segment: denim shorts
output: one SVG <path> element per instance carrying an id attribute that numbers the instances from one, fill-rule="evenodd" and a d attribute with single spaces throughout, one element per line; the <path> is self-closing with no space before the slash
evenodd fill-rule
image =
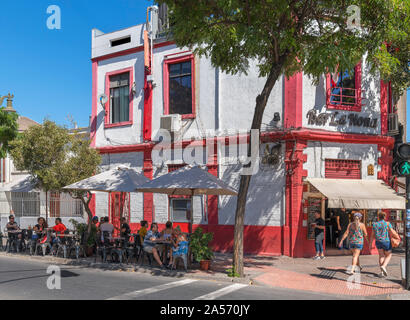
<path id="1" fill-rule="evenodd" d="M 352 244 L 352 243 L 349 245 L 350 249 L 357 249 L 362 250 L 363 248 L 363 244 Z"/>
<path id="2" fill-rule="evenodd" d="M 382 249 L 386 251 L 390 251 L 392 250 L 392 246 L 390 241 L 377 241 L 376 239 L 376 248 L 378 249 Z"/>

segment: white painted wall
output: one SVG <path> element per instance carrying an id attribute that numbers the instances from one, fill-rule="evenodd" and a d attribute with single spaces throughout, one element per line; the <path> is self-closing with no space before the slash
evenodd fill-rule
<path id="1" fill-rule="evenodd" d="M 377 179 L 377 173 L 380 169 L 377 163 L 378 155 L 377 145 L 371 144 L 347 144 L 337 143 L 317 142 L 309 141 L 307 147 L 304 152 L 307 156 L 307 161 L 303 167 L 308 173 L 308 177 L 315 178 L 325 178 L 325 159 L 338 159 L 361 160 L 362 172 L 362 179 Z M 373 164 L 375 169 L 373 176 L 367 176 L 367 167 L 369 164 Z"/>
<path id="2" fill-rule="evenodd" d="M 116 168 L 119 166 L 123 166 L 130 167 L 134 169 L 139 172 L 142 172 L 143 164 L 143 152 L 129 152 L 125 153 L 102 154 L 102 158 L 101 171 L 105 171 Z"/>
<path id="3" fill-rule="evenodd" d="M 144 99 L 143 89 L 144 87 L 144 52 L 142 51 L 137 53 L 105 60 L 98 62 L 97 75 L 97 99 L 101 94 L 105 93 L 105 86 L 106 74 L 115 71 L 131 67 L 135 68 L 133 76 L 136 87 L 136 93 L 133 97 L 133 124 L 131 125 L 108 128 L 104 128 L 105 111 L 99 101 L 97 101 L 97 124 L 96 128 L 97 132 L 96 137 L 96 147 L 123 145 L 137 144 L 142 142 L 142 131 Z"/>
<path id="4" fill-rule="evenodd" d="M 250 186 L 248 192 L 248 197 L 246 205 L 245 221 L 245 225 L 278 226 L 282 226 L 284 222 L 285 203 L 284 200 L 285 184 L 284 145 L 281 146 L 281 160 L 279 165 L 270 167 L 261 165 L 258 172 L 252 176 Z M 224 225 L 234 225 L 236 205 L 237 198 L 232 196 L 220 196 L 218 216 L 218 223 Z M 221 163 L 219 167 L 221 179 L 237 190 L 239 190 L 240 176 L 240 171 L 241 165 L 227 164 Z M 262 144 L 260 150 L 260 156 L 262 156 L 265 149 L 265 144 Z"/>
<path id="5" fill-rule="evenodd" d="M 304 74 L 303 78 L 303 94 L 302 98 L 303 104 L 303 112 L 302 123 L 304 127 L 333 131 L 353 133 L 372 134 L 380 134 L 381 127 L 380 120 L 380 79 L 377 75 L 376 77 L 370 75 L 369 66 L 363 58 L 362 67 L 362 81 L 361 85 L 362 91 L 362 112 L 353 112 L 338 110 L 327 110 L 326 105 L 326 76 L 321 77 L 318 86 L 314 86 L 310 78 Z M 356 114 L 360 117 L 364 117 L 373 119 L 376 118 L 378 119 L 376 128 L 368 128 L 361 126 L 349 126 L 349 119 L 346 125 L 336 126 L 329 125 L 330 121 L 324 126 L 308 123 L 307 112 L 312 109 L 316 109 L 316 114 L 323 113 L 330 114 L 330 117 L 337 112 L 336 117 L 340 117 L 351 113 Z"/>

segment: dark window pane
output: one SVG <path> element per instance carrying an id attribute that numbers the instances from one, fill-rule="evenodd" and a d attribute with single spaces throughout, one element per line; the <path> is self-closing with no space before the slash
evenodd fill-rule
<path id="1" fill-rule="evenodd" d="M 191 62 L 189 61 L 190 62 L 186 62 L 182 63 L 182 73 L 185 74 L 189 73 L 190 75 L 191 71 Z"/>
<path id="2" fill-rule="evenodd" d="M 110 77 L 110 110 L 110 118 L 111 123 L 115 123 L 129 121 L 129 72 L 128 72 Z"/>
<path id="3" fill-rule="evenodd" d="M 191 62 L 182 62 L 184 63 L 173 64 L 169 66 L 170 77 L 169 82 L 169 114 L 192 114 L 192 103 L 191 66 Z"/>
<path id="4" fill-rule="evenodd" d="M 181 72 L 180 73 L 181 68 L 180 64 L 173 64 L 169 66 L 169 72 L 170 76 L 175 76 L 180 74 Z"/>

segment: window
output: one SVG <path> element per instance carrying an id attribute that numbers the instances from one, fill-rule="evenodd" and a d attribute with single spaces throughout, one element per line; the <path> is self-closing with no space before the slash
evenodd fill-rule
<path id="1" fill-rule="evenodd" d="M 325 178 L 348 179 L 361 179 L 361 160 L 352 160 L 330 159 L 325 159 Z"/>
<path id="2" fill-rule="evenodd" d="M 110 123 L 115 123 L 129 121 L 129 73 L 125 73 L 110 77 Z"/>
<path id="3" fill-rule="evenodd" d="M 361 111 L 361 61 L 354 69 L 354 70 L 350 72 L 347 69 L 343 72 L 338 72 L 334 74 L 327 74 L 327 105 L 328 109 L 332 109 L 354 111 Z"/>
<path id="4" fill-rule="evenodd" d="M 128 43 L 132 42 L 131 41 L 131 37 L 129 36 L 126 37 L 121 39 L 112 40 L 111 43 L 111 47 L 113 47 Z"/>
<path id="5" fill-rule="evenodd" d="M 164 114 L 178 114 L 182 115 L 182 118 L 195 118 L 195 97 L 194 82 L 195 74 L 194 59 L 193 55 L 169 59 L 165 60 L 164 67 L 165 68 L 164 73 L 164 103 L 165 107 Z"/>
<path id="6" fill-rule="evenodd" d="M 189 222 L 190 220 L 190 210 L 191 200 L 189 199 L 171 199 L 171 209 L 172 221 L 175 222 Z"/>
<path id="7" fill-rule="evenodd" d="M 109 127 L 132 124 L 132 99 L 131 84 L 133 83 L 132 68 L 126 69 L 106 74 L 106 94 L 109 98 L 109 99 L 105 107 L 106 112 L 105 123 L 105 127 Z"/>

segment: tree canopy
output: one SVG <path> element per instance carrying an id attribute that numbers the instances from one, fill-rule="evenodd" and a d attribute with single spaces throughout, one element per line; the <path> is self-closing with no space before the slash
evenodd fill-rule
<path id="1" fill-rule="evenodd" d="M 266 77 L 265 85 L 259 94 L 255 94 L 255 106 L 251 129 L 260 129 L 265 108 L 273 87 L 282 74 L 289 76 L 297 72 L 308 74 L 316 84 L 323 74 L 351 70 L 365 55 L 372 74 L 380 74 L 383 80 L 390 81 L 397 96 L 409 86 L 409 30 L 410 2 L 397 0 L 203 0 L 157 0 L 157 4 L 166 4 L 169 9 L 169 23 L 171 27 L 168 36 L 174 40 L 179 47 L 188 47 L 197 55 L 209 58 L 213 66 L 232 74 L 247 72 L 251 61 L 257 61 L 260 77 Z M 233 267 L 236 274 L 243 275 L 243 234 L 245 207 L 251 175 L 241 175 L 235 218 Z"/>
<path id="2" fill-rule="evenodd" d="M 157 0 L 158 4 L 167 3 L 170 13 L 171 37 L 178 45 L 192 48 L 196 54 L 209 57 L 213 65 L 228 73 L 246 72 L 251 58 L 258 61 L 260 76 L 267 76 L 274 66 L 281 66 L 281 72 L 290 75 L 297 71 L 303 71 L 315 80 L 327 70 L 333 73 L 341 66 L 351 70 L 366 52 L 373 72 L 380 71 L 384 80 L 391 81 L 394 88 L 400 92 L 409 86 L 409 28 L 410 5 L 408 1 L 392 0 L 357 0 L 353 1 L 337 0 L 166 0 Z M 355 13 L 361 18 L 351 22 L 360 23 L 360 28 L 351 28 L 347 22 L 352 19 Z M 348 11 L 349 5 L 356 5 L 359 11 Z"/>
<path id="3" fill-rule="evenodd" d="M 40 187 L 46 191 L 61 191 L 64 186 L 68 185 L 91 176 L 98 172 L 98 167 L 101 162 L 101 157 L 97 150 L 89 147 L 89 140 L 75 134 L 60 126 L 49 120 L 45 120 L 42 126 L 32 126 L 11 143 L 11 148 L 10 153 L 15 165 L 18 170 L 24 170 L 29 172 L 31 176 L 37 179 Z M 72 196 L 82 200 L 91 222 L 92 214 L 88 205 L 91 198 L 90 192 L 72 192 Z"/>
<path id="4" fill-rule="evenodd" d="M 18 136 L 18 124 L 17 122 L 18 118 L 18 114 L 14 112 L 7 112 L 3 106 L 0 110 L 0 157 L 5 158 L 9 150 L 9 143 L 13 140 Z"/>

